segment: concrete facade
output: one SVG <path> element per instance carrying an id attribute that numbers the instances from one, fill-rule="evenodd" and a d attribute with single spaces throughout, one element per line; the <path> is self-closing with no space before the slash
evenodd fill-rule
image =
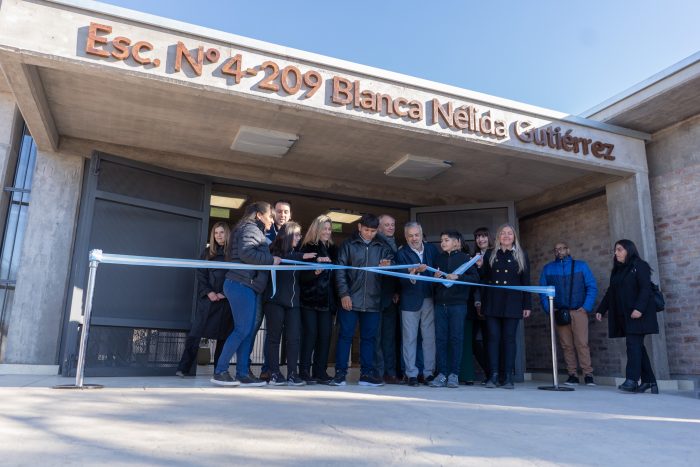
<path id="1" fill-rule="evenodd" d="M 7 340 L 3 363 L 14 364 L 48 365 L 56 364 L 63 323 L 66 291 L 75 232 L 84 162 L 82 158 L 39 151 L 37 157 L 29 214 L 22 249 L 22 261 L 19 269 L 12 313 L 6 321 L 8 325 Z"/>

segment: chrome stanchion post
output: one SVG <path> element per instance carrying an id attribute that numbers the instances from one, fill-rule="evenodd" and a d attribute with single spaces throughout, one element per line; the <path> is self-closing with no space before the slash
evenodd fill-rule
<path id="1" fill-rule="evenodd" d="M 565 387 L 561 387 L 558 383 L 557 352 L 555 334 L 554 305 L 554 296 L 548 296 L 549 306 L 550 333 L 551 337 L 552 368 L 553 384 L 552 386 L 541 386 L 537 389 L 555 391 L 573 391 L 575 388 Z"/>
<path id="2" fill-rule="evenodd" d="M 101 255 L 101 250 L 94 250 L 90 252 L 89 272 L 86 295 L 85 307 L 81 329 L 81 335 L 76 372 L 76 380 L 74 385 L 58 385 L 53 387 L 57 389 L 96 389 L 103 388 L 103 385 L 95 384 L 84 384 L 83 379 L 84 370 L 90 326 L 90 321 L 97 269 L 99 263 L 98 259 Z"/>

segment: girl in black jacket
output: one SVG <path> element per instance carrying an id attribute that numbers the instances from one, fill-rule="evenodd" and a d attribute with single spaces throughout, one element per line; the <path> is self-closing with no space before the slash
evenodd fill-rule
<path id="1" fill-rule="evenodd" d="M 272 283 L 268 282 L 263 298 L 265 300 L 263 310 L 266 322 L 265 356 L 271 376 L 269 383 L 273 385 L 286 385 L 301 386 L 307 383 L 297 374 L 297 364 L 299 357 L 301 333 L 300 292 L 299 271 L 279 271 L 276 275 L 276 289 L 273 296 Z M 315 258 L 316 254 L 295 252 L 294 249 L 299 245 L 301 238 L 301 228 L 299 224 L 291 221 L 284 224 L 278 233 L 270 248 L 273 255 L 278 256 L 284 259 L 298 260 Z M 279 364 L 280 342 L 283 328 L 286 331 L 287 378 L 283 377 L 280 372 Z"/>
<path id="2" fill-rule="evenodd" d="M 333 276 L 333 271 L 320 269 L 313 271 L 304 271 L 300 272 L 301 286 L 301 302 L 302 338 L 300 364 L 300 376 L 309 384 L 319 383 L 326 384 L 332 379 L 327 373 L 328 360 L 333 324 L 333 314 L 335 310 L 335 298 Z M 331 239 L 332 227 L 332 220 L 327 215 L 321 215 L 314 219 L 305 236 L 301 249 L 301 253 L 316 253 L 316 262 L 337 263 L 337 250 Z"/>
<path id="3" fill-rule="evenodd" d="M 225 269 L 197 269 L 196 274 L 197 280 L 198 298 L 196 314 L 186 341 L 185 346 L 176 375 L 182 377 L 194 374 L 194 366 L 201 338 L 217 339 L 214 361 L 216 363 L 222 351 L 224 342 L 233 329 L 233 322 L 228 301 L 223 293 L 223 287 L 226 271 Z M 212 261 L 226 261 L 225 254 L 227 250 L 230 233 L 230 227 L 225 222 L 218 222 L 212 227 L 209 240 L 209 245 L 201 255 L 200 259 Z"/>
<path id="4" fill-rule="evenodd" d="M 504 354 L 504 375 L 502 388 L 513 389 L 513 373 L 515 365 L 517 328 L 521 320 L 530 316 L 532 307 L 530 293 L 503 288 L 485 287 L 486 295 L 484 313 L 486 317 L 488 330 L 488 351 L 490 362 L 491 376 L 485 387 L 494 388 L 499 384 L 498 370 L 501 347 Z M 529 259 L 519 243 L 515 228 L 508 223 L 499 227 L 496 233 L 495 246 L 485 254 L 481 271 L 485 284 L 500 286 L 530 286 Z"/>
<path id="5" fill-rule="evenodd" d="M 658 388 L 647 351 L 644 345 L 644 337 L 648 334 L 657 334 L 659 329 L 651 287 L 651 269 L 648 263 L 641 259 L 634 243 L 626 238 L 616 242 L 612 269 L 609 286 L 596 314 L 598 322 L 609 309 L 612 313 L 608 320 L 610 338 L 625 337 L 627 353 L 626 381 L 617 388 L 626 392 L 644 392 L 650 389 L 652 393 L 658 394 Z M 638 385 L 640 377 L 642 385 Z"/>

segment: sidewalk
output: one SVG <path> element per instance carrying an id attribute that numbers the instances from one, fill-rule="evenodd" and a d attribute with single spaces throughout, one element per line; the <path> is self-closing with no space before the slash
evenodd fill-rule
<path id="1" fill-rule="evenodd" d="M 105 384 L 104 390 L 53 390 L 49 386 L 75 382 L 68 378 L 16 375 L 0 376 L 0 453 L 3 465 L 261 465 L 375 465 L 398 464 L 421 465 L 692 465 L 700 458 L 700 402 L 689 393 L 623 394 L 609 387 L 577 387 L 575 392 L 559 393 L 536 390 L 537 383 L 518 384 L 514 391 L 463 386 L 458 389 L 396 386 L 369 388 L 350 385 L 343 388 L 311 387 L 220 388 L 210 385 L 207 376 L 187 379 L 165 377 L 113 378 L 87 378 L 85 382 Z"/>

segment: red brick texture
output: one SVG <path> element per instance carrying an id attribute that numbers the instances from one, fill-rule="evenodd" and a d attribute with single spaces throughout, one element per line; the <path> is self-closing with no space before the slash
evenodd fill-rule
<path id="1" fill-rule="evenodd" d="M 532 284 L 538 283 L 540 274 L 545 264 L 553 260 L 552 248 L 560 240 L 568 243 L 573 257 L 587 262 L 596 279 L 599 290 L 596 307 L 600 301 L 607 287 L 612 261 L 612 241 L 609 234 L 608 212 L 606 197 L 603 195 L 533 217 L 520 220 L 519 224 L 521 240 L 530 258 Z M 536 301 L 532 316 L 525 321 L 526 365 L 527 371 L 551 370 L 551 348 L 548 316 L 543 313 L 539 301 Z M 621 367 L 620 345 L 607 337 L 607 323 L 605 319 L 601 322 L 592 321 L 589 330 L 589 340 L 592 362 L 595 374 L 602 375 L 619 376 Z M 565 371 L 563 355 L 559 347 L 559 370 Z"/>
<path id="2" fill-rule="evenodd" d="M 657 247 L 661 287 L 666 297 L 667 307 L 665 312 L 667 347 L 671 375 L 700 375 L 700 165 L 695 164 L 650 179 L 651 196 Z"/>

